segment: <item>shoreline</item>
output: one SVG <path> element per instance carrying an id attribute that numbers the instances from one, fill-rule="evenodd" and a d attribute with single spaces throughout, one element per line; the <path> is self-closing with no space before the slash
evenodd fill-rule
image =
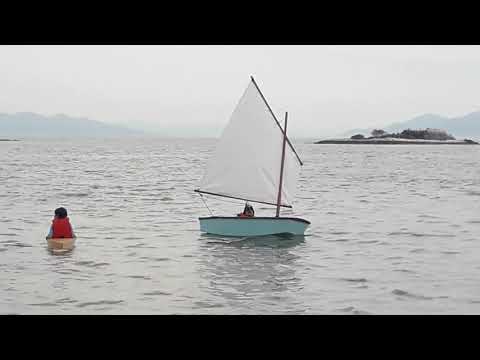
<path id="1" fill-rule="evenodd" d="M 410 139 L 391 139 L 357 139 L 359 140 L 351 139 L 341 139 L 321 140 L 313 143 L 316 144 L 362 144 L 385 145 L 450 145 L 479 145 L 479 143 L 475 141 L 471 140 L 467 141 L 463 140 L 432 140 Z"/>

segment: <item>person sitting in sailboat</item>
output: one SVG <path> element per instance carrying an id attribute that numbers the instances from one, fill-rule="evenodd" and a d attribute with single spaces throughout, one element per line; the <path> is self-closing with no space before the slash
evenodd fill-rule
<path id="1" fill-rule="evenodd" d="M 244 209 L 242 213 L 237 214 L 237 216 L 242 217 L 254 217 L 255 212 L 254 211 L 253 206 L 252 206 L 247 202 L 245 205 Z"/>

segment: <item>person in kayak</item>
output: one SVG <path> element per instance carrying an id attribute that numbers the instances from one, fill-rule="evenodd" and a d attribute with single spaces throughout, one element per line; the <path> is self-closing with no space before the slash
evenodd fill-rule
<path id="1" fill-rule="evenodd" d="M 55 209 L 55 215 L 52 221 L 52 225 L 50 227 L 49 232 L 46 238 L 48 239 L 53 238 L 72 238 L 76 237 L 72 227 L 70 223 L 66 209 L 62 207 Z"/>
<path id="2" fill-rule="evenodd" d="M 242 217 L 254 217 L 255 213 L 253 207 L 247 202 L 245 205 L 244 209 L 242 213 L 237 214 L 237 216 Z"/>

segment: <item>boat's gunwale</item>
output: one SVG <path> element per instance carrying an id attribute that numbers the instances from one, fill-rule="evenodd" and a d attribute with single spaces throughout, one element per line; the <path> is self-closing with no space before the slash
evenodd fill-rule
<path id="1" fill-rule="evenodd" d="M 76 239 L 76 237 L 59 237 L 55 238 L 51 237 L 46 237 L 47 240 L 67 240 Z"/>
<path id="2" fill-rule="evenodd" d="M 215 219 L 229 219 L 248 220 L 262 219 L 267 220 L 290 220 L 297 221 L 309 224 L 311 224 L 309 221 L 301 218 L 289 217 L 249 217 L 229 216 L 212 216 L 208 217 L 201 217 L 197 218 L 200 220 Z"/>

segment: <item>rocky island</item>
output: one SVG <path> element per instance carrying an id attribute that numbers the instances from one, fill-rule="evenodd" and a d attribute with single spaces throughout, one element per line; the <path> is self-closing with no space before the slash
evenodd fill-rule
<path id="1" fill-rule="evenodd" d="M 371 136 L 367 137 L 361 134 L 354 135 L 347 139 L 339 139 L 321 140 L 314 143 L 317 144 L 431 144 L 444 144 L 477 145 L 480 143 L 469 139 L 458 140 L 444 130 L 427 128 L 428 129 L 412 130 L 410 129 L 404 130 L 400 133 L 388 133 L 380 129 L 376 129 L 371 132 Z"/>

